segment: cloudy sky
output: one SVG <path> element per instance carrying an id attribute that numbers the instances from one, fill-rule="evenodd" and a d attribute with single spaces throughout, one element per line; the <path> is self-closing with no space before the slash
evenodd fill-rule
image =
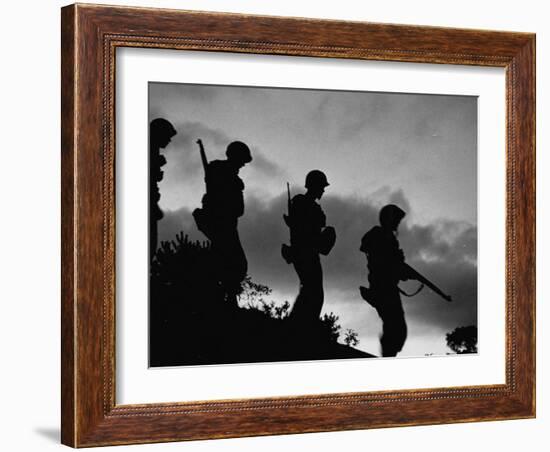
<path id="1" fill-rule="evenodd" d="M 166 215 L 159 225 L 160 240 L 169 240 L 182 229 L 193 238 L 204 239 L 194 224 L 191 213 L 199 205 L 205 187 L 196 139 L 202 138 L 209 160 L 224 158 L 226 145 L 233 140 L 243 140 L 251 148 L 254 160 L 239 173 L 245 184 L 246 215 L 240 220 L 240 234 L 249 262 L 249 272 L 253 279 L 272 288 L 275 302 L 294 301 L 298 288 L 298 281 L 292 266 L 286 265 L 280 255 L 280 244 L 288 241 L 288 231 L 281 217 L 286 210 L 286 181 L 290 182 L 292 194 L 303 192 L 304 177 L 312 168 L 326 172 L 330 183 L 321 202 L 329 224 L 337 228 L 337 243 L 330 255 L 324 258 L 325 300 L 323 312 L 336 312 L 343 328 L 352 328 L 359 333 L 360 349 L 379 355 L 381 323 L 375 311 L 360 298 L 357 286 L 366 284 L 366 259 L 358 249 L 362 235 L 376 224 L 380 207 L 390 202 L 400 205 L 408 214 L 399 230 L 399 239 L 408 261 L 453 297 L 454 303 L 447 303 L 426 289 L 413 298 L 403 298 L 410 335 L 400 356 L 414 356 L 446 353 L 445 334 L 456 327 L 477 324 L 477 103 L 476 97 L 262 88 L 149 83 L 149 120 L 162 116 L 172 122 L 178 133 L 164 152 L 168 162 L 164 169 L 160 205 Z M 416 289 L 417 283 L 407 282 L 402 285 L 408 292 Z"/>

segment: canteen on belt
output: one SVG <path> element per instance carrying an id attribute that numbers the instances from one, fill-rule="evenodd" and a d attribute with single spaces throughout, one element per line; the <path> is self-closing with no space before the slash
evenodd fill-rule
<path id="1" fill-rule="evenodd" d="M 331 225 L 322 230 L 320 238 L 319 247 L 319 253 L 324 255 L 328 255 L 334 246 L 335 245 L 336 237 L 335 229 Z"/>

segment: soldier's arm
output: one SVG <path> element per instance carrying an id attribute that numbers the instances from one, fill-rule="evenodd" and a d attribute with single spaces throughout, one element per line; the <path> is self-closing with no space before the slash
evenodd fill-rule
<path id="1" fill-rule="evenodd" d="M 235 197 L 235 212 L 238 218 L 244 215 L 245 206 L 244 205 L 244 197 L 243 192 L 241 189 Z"/>
<path id="2" fill-rule="evenodd" d="M 400 248 L 398 248 L 395 253 L 394 259 L 395 265 L 394 263 L 395 268 L 399 269 L 398 276 L 401 281 L 406 281 L 411 279 L 415 279 L 414 275 L 410 272 L 411 267 L 408 266 L 405 261 L 405 256 L 403 250 Z"/>
<path id="3" fill-rule="evenodd" d="M 321 209 L 319 205 L 319 223 L 321 228 L 325 228 L 326 226 L 326 216 L 322 209 Z"/>
<path id="4" fill-rule="evenodd" d="M 365 253 L 367 252 L 367 234 L 366 234 L 362 237 L 361 241 L 359 251 Z"/>
<path id="5" fill-rule="evenodd" d="M 376 229 L 371 229 L 364 235 L 361 241 L 360 251 L 364 253 L 370 252 L 375 244 L 380 242 L 375 238 L 376 233 Z"/>

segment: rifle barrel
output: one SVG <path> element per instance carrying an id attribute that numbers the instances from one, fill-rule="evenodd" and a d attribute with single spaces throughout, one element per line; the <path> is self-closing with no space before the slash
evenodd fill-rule
<path id="1" fill-rule="evenodd" d="M 433 291 L 447 301 L 450 302 L 452 301 L 451 297 L 443 292 L 443 291 L 428 279 L 421 274 L 409 265 L 405 263 L 404 264 L 409 275 L 414 279 L 429 287 Z"/>
<path id="2" fill-rule="evenodd" d="M 287 182 L 287 213 L 290 217 L 291 204 L 291 200 L 290 187 L 289 182 Z"/>
<path id="3" fill-rule="evenodd" d="M 205 177 L 206 179 L 207 170 L 208 166 L 208 162 L 204 148 L 203 144 L 201 139 L 197 139 L 197 143 L 199 147 L 200 155 L 203 168 Z"/>

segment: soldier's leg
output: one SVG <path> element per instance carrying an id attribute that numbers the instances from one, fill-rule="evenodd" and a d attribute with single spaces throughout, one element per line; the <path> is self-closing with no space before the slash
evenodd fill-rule
<path id="1" fill-rule="evenodd" d="M 319 256 L 317 255 L 315 259 L 313 259 L 311 271 L 310 301 L 310 314 L 313 321 L 319 319 L 324 301 L 323 275 L 322 268 Z"/>
<path id="2" fill-rule="evenodd" d="M 211 249 L 213 257 L 213 261 L 212 270 L 223 291 L 224 297 L 226 300 L 228 297 L 228 292 L 235 292 L 229 289 L 231 278 L 229 274 L 231 267 L 229 260 L 231 255 L 230 248 L 230 229 L 224 226 L 222 222 L 218 222 L 215 228 L 213 228 L 211 236 Z"/>
<path id="3" fill-rule="evenodd" d="M 300 282 L 300 289 L 291 313 L 291 318 L 307 321 L 314 321 L 318 319 L 321 311 L 324 299 L 323 282 L 322 269 L 318 255 L 302 255 L 295 258 L 294 266 L 298 275 Z"/>
<path id="4" fill-rule="evenodd" d="M 243 249 L 237 229 L 236 228 L 228 235 L 228 243 L 226 259 L 226 269 L 225 284 L 227 288 L 228 301 L 233 304 L 237 305 L 237 298 L 242 291 L 242 284 L 247 274 L 248 266 L 246 256 Z"/>
<path id="5" fill-rule="evenodd" d="M 407 338 L 408 331 L 403 308 L 401 303 L 400 296 L 399 298 L 399 308 L 396 314 L 396 347 L 397 353 L 401 351 L 404 345 Z"/>
<path id="6" fill-rule="evenodd" d="M 240 287 L 246 276 L 248 271 L 248 265 L 247 258 L 241 243 L 239 234 L 237 229 L 235 229 L 233 237 L 234 243 L 233 241 L 234 247 L 233 252 L 234 260 L 233 264 L 234 268 L 234 276 L 235 280 Z"/>
<path id="7" fill-rule="evenodd" d="M 223 235 L 219 228 L 213 228 L 210 239 L 211 241 L 212 265 L 212 273 L 216 276 L 217 281 L 221 282 L 223 273 Z"/>
<path id="8" fill-rule="evenodd" d="M 382 357 L 391 357 L 396 356 L 397 352 L 393 344 L 393 327 L 391 315 L 387 315 L 385 310 L 379 308 L 378 312 L 383 324 L 383 329 L 380 341 L 382 352 Z"/>
<path id="9" fill-rule="evenodd" d="M 242 290 L 242 283 L 246 276 L 247 272 L 247 261 L 240 240 L 236 226 L 230 225 L 231 226 L 218 227 L 212 239 L 212 250 L 215 260 L 215 271 L 218 279 L 224 291 L 226 300 L 235 307 L 237 307 L 237 298 Z"/>
<path id="10" fill-rule="evenodd" d="M 406 339 L 407 333 L 407 327 L 403 317 L 393 317 L 385 321 L 384 324 L 383 334 L 381 338 L 382 354 L 385 357 L 392 357 L 397 355 L 402 349 Z"/>
<path id="11" fill-rule="evenodd" d="M 307 284 L 307 263 L 304 263 L 304 260 L 299 256 L 295 256 L 293 263 L 294 267 L 299 279 L 299 289 L 298 294 L 295 301 L 290 314 L 290 318 L 298 322 L 304 318 L 306 310 Z"/>
<path id="12" fill-rule="evenodd" d="M 383 333 L 381 338 L 382 354 L 385 357 L 392 357 L 397 355 L 402 349 L 407 336 L 407 327 L 398 290 L 387 292 L 387 297 L 383 300 L 384 306 L 378 311 L 383 322 Z"/>

